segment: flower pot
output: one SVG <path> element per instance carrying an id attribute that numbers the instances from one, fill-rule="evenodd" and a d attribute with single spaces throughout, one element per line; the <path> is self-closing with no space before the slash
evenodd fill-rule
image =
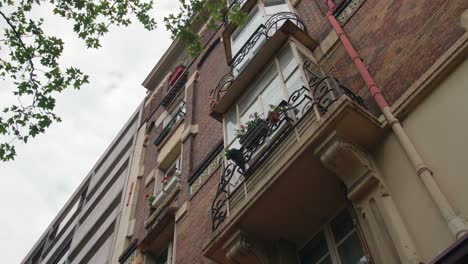
<path id="1" fill-rule="evenodd" d="M 226 153 L 226 158 L 229 160 L 231 160 L 237 165 L 244 171 L 245 171 L 245 159 L 241 150 L 237 149 L 229 149 Z"/>
<path id="2" fill-rule="evenodd" d="M 273 111 L 269 111 L 268 114 L 268 120 L 269 122 L 274 124 L 280 121 L 280 112 Z"/>
<path id="3" fill-rule="evenodd" d="M 241 137 L 239 139 L 240 144 L 245 148 L 250 151 L 254 150 L 259 144 L 262 139 L 262 138 L 266 137 L 270 129 L 268 124 L 269 123 L 262 119 L 258 119 L 254 125 L 248 129 L 248 131 Z"/>

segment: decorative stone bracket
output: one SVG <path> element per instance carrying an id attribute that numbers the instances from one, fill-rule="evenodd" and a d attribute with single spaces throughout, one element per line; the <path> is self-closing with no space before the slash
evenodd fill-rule
<path id="1" fill-rule="evenodd" d="M 290 264 L 297 263 L 296 249 L 294 245 L 284 240 L 274 241 L 262 241 L 254 239 L 244 232 L 239 229 L 224 246 L 224 250 L 228 259 L 234 263 L 242 263 L 254 260 L 258 263 L 263 264 Z"/>
<path id="2" fill-rule="evenodd" d="M 352 201 L 359 213 L 359 219 L 362 223 L 361 227 L 367 241 L 376 263 L 420 263 L 420 259 L 417 254 L 414 243 L 411 238 L 403 220 L 384 182 L 378 171 L 371 155 L 363 150 L 358 146 L 350 142 L 333 132 L 322 144 L 315 152 L 320 158 L 325 167 L 335 173 L 344 183 L 348 189 L 348 199 Z"/>

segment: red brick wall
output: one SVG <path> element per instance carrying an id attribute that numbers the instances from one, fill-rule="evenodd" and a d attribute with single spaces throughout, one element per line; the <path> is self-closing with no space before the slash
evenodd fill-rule
<path id="1" fill-rule="evenodd" d="M 443 0 L 367 0 L 343 27 L 384 92 L 387 99 L 392 103 L 440 57 L 465 31 L 459 26 L 460 15 L 468 6 L 468 2 L 460 0 L 447 1 Z M 188 200 L 188 211 L 184 219 L 178 224 L 177 245 L 177 263 L 210 263 L 201 254 L 202 247 L 211 233 L 211 222 L 209 212 L 222 169 L 217 171 L 190 201 L 189 199 L 187 179 L 222 139 L 222 124 L 208 116 L 209 91 L 216 86 L 219 80 L 229 69 L 226 62 L 223 43 L 219 42 L 212 50 L 201 67 L 197 68 L 202 55 L 190 62 L 189 77 L 198 69 L 200 78 L 187 89 L 187 113 L 184 125 L 198 124 L 199 134 L 189 136 L 183 144 L 183 164 L 182 173 L 184 188 L 178 199 L 180 204 Z M 352 62 L 340 44 L 322 64 L 325 71 L 334 75 L 355 92 L 360 92 L 365 96 L 372 111 L 378 113 L 371 99 L 363 89 L 364 84 Z M 322 0 L 302 0 L 296 10 L 306 24 L 309 34 L 318 42 L 322 41 L 332 29 L 325 16 L 326 10 Z M 144 197 L 146 193 L 152 193 L 153 184 L 145 189 L 143 177 L 137 212 L 136 236 L 141 240 L 145 234 L 143 223 L 148 218 L 149 209 Z M 157 135 L 153 132 L 150 136 L 146 151 L 144 177 L 156 166 L 158 152 L 153 143 Z M 206 49 L 215 42 L 222 32 L 217 32 L 213 37 L 212 32 L 206 32 L 202 39 L 207 42 Z M 163 109 L 159 109 L 149 118 L 149 122 L 157 119 Z"/>
<path id="2" fill-rule="evenodd" d="M 468 2 L 460 0 L 451 1 L 439 0 L 415 0 L 411 1 L 399 0 L 367 0 L 343 27 L 345 31 L 356 49 L 375 78 L 378 85 L 382 88 L 384 95 L 391 104 L 395 102 L 443 53 L 449 49 L 464 32 L 459 23 L 461 13 L 468 8 Z M 366 93 L 366 100 L 372 109 L 377 113 L 375 106 L 366 91 L 360 91 L 364 84 L 354 65 L 343 48 L 341 44 L 322 65 L 325 71 L 334 75 L 348 87 L 355 91 Z M 307 25 L 310 35 L 320 42 L 328 33 L 331 29 L 325 16 L 323 1 L 318 0 L 320 7 L 312 0 L 302 0 L 298 7 L 300 15 L 306 15 L 303 18 Z M 327 23 L 324 30 L 315 28 L 323 26 L 323 20 Z M 307 7 L 313 7 L 315 4 L 316 8 L 312 10 Z"/>

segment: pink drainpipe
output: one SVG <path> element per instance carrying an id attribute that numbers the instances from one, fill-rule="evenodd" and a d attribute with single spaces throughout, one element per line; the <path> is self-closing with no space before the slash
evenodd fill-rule
<path id="1" fill-rule="evenodd" d="M 464 218 L 457 215 L 446 197 L 442 192 L 433 177 L 432 173 L 428 167 L 423 161 L 418 151 L 397 118 L 395 117 L 382 93 L 357 52 L 352 45 L 341 26 L 334 16 L 333 12 L 336 6 L 333 0 L 325 0 L 329 10 L 327 14 L 328 19 L 337 34 L 348 54 L 351 58 L 356 66 L 380 109 L 393 131 L 405 153 L 412 164 L 417 174 L 421 179 L 428 192 L 434 201 L 445 220 L 452 234 L 457 239 L 468 233 L 468 226 Z"/>

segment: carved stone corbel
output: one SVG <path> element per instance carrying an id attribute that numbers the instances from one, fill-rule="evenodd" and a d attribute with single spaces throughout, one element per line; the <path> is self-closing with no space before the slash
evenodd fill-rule
<path id="1" fill-rule="evenodd" d="M 373 190 L 377 186 L 375 185 L 383 184 L 377 173 L 371 158 L 366 152 L 354 144 L 340 137 L 333 133 L 330 137 L 326 139 L 316 152 L 320 157 L 321 160 L 325 167 L 336 174 L 344 183 L 348 189 L 348 198 L 353 201 L 358 201 Z"/>
<path id="2" fill-rule="evenodd" d="M 420 261 L 413 242 L 407 229 L 383 179 L 382 179 L 370 154 L 359 147 L 336 134 L 332 133 L 315 152 L 320 158 L 325 167 L 336 174 L 343 182 L 346 186 L 348 190 L 348 199 L 352 201 L 362 216 L 367 215 L 369 225 L 363 228 L 372 232 L 375 239 L 370 243 L 380 248 L 374 248 L 375 257 L 377 257 L 379 263 L 419 263 Z M 391 239 L 381 239 L 388 236 Z M 393 258 L 394 254 L 399 257 Z M 368 237 L 369 241 L 373 239 Z M 391 244 L 389 240 L 394 241 Z"/>
<path id="3" fill-rule="evenodd" d="M 271 263 L 269 259 L 269 255 L 267 245 L 266 245 L 260 241 L 257 241 L 249 237 L 247 234 L 240 230 L 238 230 L 232 237 L 224 246 L 227 258 L 234 263 L 243 263 L 245 259 L 252 258 L 257 258 L 258 263 L 267 264 Z"/>

